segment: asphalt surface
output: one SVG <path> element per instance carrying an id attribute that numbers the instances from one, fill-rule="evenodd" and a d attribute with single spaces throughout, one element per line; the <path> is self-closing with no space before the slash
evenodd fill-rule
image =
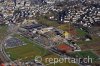
<path id="1" fill-rule="evenodd" d="M 1 43 L 0 41 L 0 63 L 5 63 L 10 61 L 6 56 L 6 55 L 4 50 L 2 50 L 3 48 L 2 44 L 4 44 L 4 39 Z"/>
<path id="2" fill-rule="evenodd" d="M 7 60 L 1 52 L 0 53 L 0 63 L 6 63 L 7 61 Z"/>
<path id="3" fill-rule="evenodd" d="M 17 28 L 16 30 L 16 27 L 14 27 L 8 26 L 8 30 L 10 33 L 5 37 L 4 38 L 4 39 L 0 41 L 0 63 L 4 63 L 9 62 L 11 61 L 7 54 L 6 54 L 3 46 L 6 38 L 15 32 L 16 32 Z M 13 26 L 14 26 L 14 25 L 13 24 Z"/>
<path id="4" fill-rule="evenodd" d="M 5 63 L 7 60 L 2 53 L 1 48 L 2 48 L 1 45 L 2 42 L 0 42 L 0 64 L 3 63 Z"/>

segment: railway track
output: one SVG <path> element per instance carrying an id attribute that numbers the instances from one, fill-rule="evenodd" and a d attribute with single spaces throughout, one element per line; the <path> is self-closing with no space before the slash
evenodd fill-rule
<path id="1" fill-rule="evenodd" d="M 0 64 L 4 63 L 3 62 L 0 57 Z"/>

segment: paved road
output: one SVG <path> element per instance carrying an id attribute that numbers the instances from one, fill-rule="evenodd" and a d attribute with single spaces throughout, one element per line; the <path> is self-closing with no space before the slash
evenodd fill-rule
<path id="1" fill-rule="evenodd" d="M 5 39 L 12 34 L 15 33 L 18 27 L 17 28 L 13 26 L 16 26 L 14 25 L 10 26 L 9 24 L 8 29 L 8 30 L 10 33 L 5 37 L 4 38 L 1 42 L 0 40 L 0 57 L 1 61 L 5 63 L 6 62 L 7 62 L 11 61 L 9 57 L 7 56 L 9 55 L 6 55 L 3 45 L 5 44 Z"/>
<path id="2" fill-rule="evenodd" d="M 0 60 L 5 63 L 10 61 L 9 57 L 8 59 L 7 56 L 4 50 L 3 46 L 5 39 L 4 40 L 0 42 Z"/>
<path id="3" fill-rule="evenodd" d="M 2 62 L 4 63 L 7 62 L 7 59 L 5 57 L 3 53 L 1 50 L 2 48 L 0 43 L 0 63 L 2 63 Z M 0 42 L 1 43 L 1 42 Z"/>
<path id="4" fill-rule="evenodd" d="M 0 53 L 0 64 L 1 62 L 6 63 L 8 61 L 7 58 L 6 59 L 2 53 L 1 51 Z"/>
<path id="5" fill-rule="evenodd" d="M 0 63 L 5 62 L 5 60 L 1 52 L 0 53 Z"/>

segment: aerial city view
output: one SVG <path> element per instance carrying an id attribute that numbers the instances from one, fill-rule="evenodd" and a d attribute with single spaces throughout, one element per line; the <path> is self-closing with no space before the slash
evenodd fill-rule
<path id="1" fill-rule="evenodd" d="M 0 0 L 0 66 L 100 66 L 100 0 Z"/>

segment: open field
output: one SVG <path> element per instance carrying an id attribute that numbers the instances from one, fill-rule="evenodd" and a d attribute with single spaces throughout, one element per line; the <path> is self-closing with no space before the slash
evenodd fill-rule
<path id="1" fill-rule="evenodd" d="M 82 50 L 87 50 L 91 49 L 93 51 L 97 54 L 100 55 L 100 41 L 96 41 L 98 42 L 91 42 L 91 44 L 85 44 L 80 46 Z"/>
<path id="2" fill-rule="evenodd" d="M 78 45 L 83 45 L 90 44 L 88 45 L 98 43 L 100 42 L 100 38 L 98 37 L 92 37 L 94 38 L 90 41 L 84 41 L 80 40 L 76 42 Z"/>
<path id="3" fill-rule="evenodd" d="M 38 45 L 34 42 L 29 41 L 28 39 L 21 36 L 21 37 L 17 35 L 16 37 L 20 39 L 26 43 L 27 45 L 14 48 L 6 49 L 6 53 L 7 51 L 11 56 L 12 61 L 13 60 L 20 59 L 25 60 L 29 60 L 35 57 L 36 56 L 44 56 L 47 52 L 48 54 L 48 51 Z"/>
<path id="4" fill-rule="evenodd" d="M 37 22 L 43 25 L 49 26 L 53 26 L 56 27 L 60 25 L 56 22 L 58 21 L 52 21 L 45 18 L 45 16 L 40 16 L 37 18 Z"/>
<path id="5" fill-rule="evenodd" d="M 78 37 L 85 36 L 87 33 L 86 32 L 82 30 L 77 28 L 76 30 L 77 34 Z"/>
<path id="6" fill-rule="evenodd" d="M 23 61 L 24 59 L 24 61 L 31 60 L 35 58 L 35 56 L 41 56 L 43 59 L 43 63 L 45 64 L 49 64 L 45 62 L 45 59 L 48 58 L 58 58 L 60 57 L 56 55 L 41 47 L 34 42 L 33 42 L 26 38 L 22 36 L 16 35 L 14 36 L 24 41 L 27 45 L 14 48 L 6 49 L 6 52 L 10 54 L 11 59 L 14 60 L 18 59 Z M 67 63 L 60 63 L 62 64 L 58 63 L 54 65 L 55 64 L 46 65 L 49 66 L 67 66 L 65 65 L 70 66 L 79 66 L 76 64 L 74 64 L 66 62 Z"/>
<path id="7" fill-rule="evenodd" d="M 90 41 L 92 42 L 89 42 L 89 44 L 84 44 L 80 46 L 82 50 L 86 50 L 90 49 L 95 50 L 99 50 L 100 48 L 100 41 L 94 42 Z M 88 43 L 88 42 L 87 41 L 87 43 Z"/>
<path id="8" fill-rule="evenodd" d="M 49 66 L 79 66 L 77 64 L 69 63 L 55 63 L 57 64 L 46 65 Z"/>
<path id="9" fill-rule="evenodd" d="M 1 39 L 5 38 L 3 37 L 7 35 L 7 25 L 0 25 L 0 39 Z"/>
<path id="10" fill-rule="evenodd" d="M 82 51 L 78 52 L 72 53 L 73 56 L 78 56 L 80 58 L 89 58 L 87 57 L 92 58 L 93 62 L 94 61 L 98 60 L 99 57 L 91 51 Z"/>
<path id="11" fill-rule="evenodd" d="M 59 60 L 60 57 L 54 54 L 53 54 L 43 57 L 43 61 L 44 63 L 48 66 L 79 66 L 76 64 L 72 63 L 68 63 L 68 61 L 64 62 L 65 63 L 61 63 L 59 62 L 54 64 L 52 63 L 53 64 L 47 63 L 44 62 L 45 61 L 47 61 L 44 59 L 49 58 L 53 58 L 51 59 L 58 58 Z"/>

